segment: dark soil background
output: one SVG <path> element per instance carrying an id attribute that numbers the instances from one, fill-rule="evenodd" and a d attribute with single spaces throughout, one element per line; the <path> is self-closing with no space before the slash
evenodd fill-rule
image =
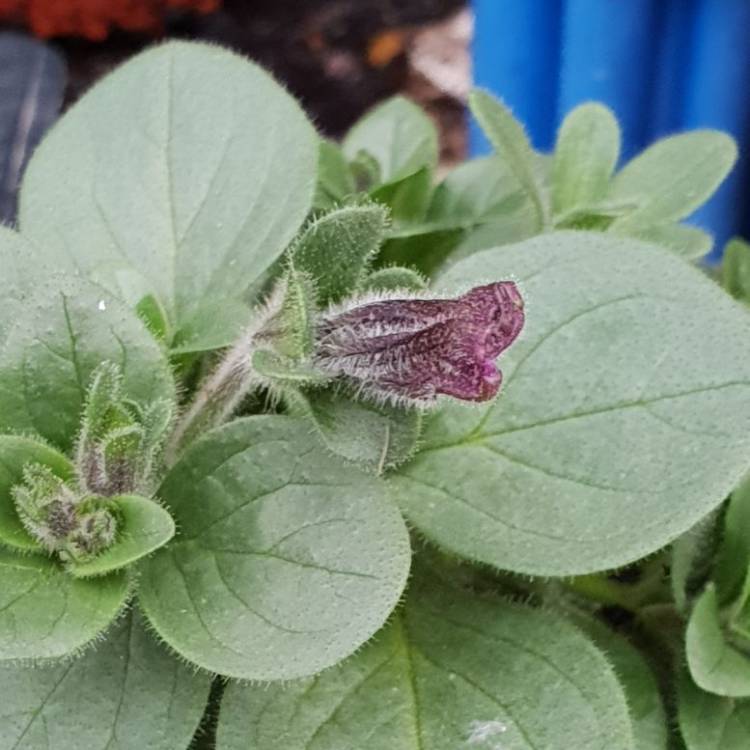
<path id="1" fill-rule="evenodd" d="M 466 55 L 466 44 L 459 50 L 454 43 L 443 45 L 440 37 L 466 4 L 465 0 L 225 0 L 220 10 L 205 16 L 186 12 L 171 13 L 167 19 L 164 36 L 217 42 L 245 54 L 273 72 L 301 102 L 322 133 L 337 139 L 363 112 L 385 97 L 401 92 L 417 101 L 434 117 L 440 128 L 444 163 L 454 163 L 465 155 L 465 125 L 464 108 L 461 98 L 414 69 L 412 53 L 416 42 L 422 44 L 427 34 L 427 44 L 451 68 L 451 56 Z M 70 104 L 108 70 L 154 41 L 153 37 L 115 32 L 104 42 L 90 42 L 78 39 L 57 39 L 54 43 L 67 57 L 70 75 L 65 104 Z"/>

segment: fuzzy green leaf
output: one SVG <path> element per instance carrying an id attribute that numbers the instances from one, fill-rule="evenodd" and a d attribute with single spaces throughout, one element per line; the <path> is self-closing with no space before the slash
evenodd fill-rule
<path id="1" fill-rule="evenodd" d="M 373 203 L 340 207 L 314 220 L 308 225 L 290 252 L 295 268 L 308 274 L 314 281 L 319 302 L 324 305 L 338 300 L 354 291 L 365 275 L 368 266 L 383 240 L 388 220 L 388 212 L 383 206 Z"/>
<path id="2" fill-rule="evenodd" d="M 480 90 L 474 90 L 469 97 L 469 107 L 495 149 L 497 156 L 506 163 L 534 207 L 537 230 L 546 225 L 548 212 L 547 197 L 544 193 L 537 171 L 535 155 L 523 127 L 503 103 L 488 93 Z"/>
<path id="3" fill-rule="evenodd" d="M 73 477 L 74 471 L 72 464 L 67 458 L 49 446 L 29 438 L 11 435 L 1 435 L 0 440 L 0 544 L 23 550 L 40 550 L 40 544 L 28 534 L 17 514 L 12 493 L 13 487 L 23 482 L 23 469 L 27 464 L 34 463 L 49 467 L 58 476 L 66 482 Z"/>
<path id="4" fill-rule="evenodd" d="M 489 221 L 521 216 L 528 222 L 532 234 L 536 228 L 533 206 L 516 177 L 506 162 L 498 156 L 492 156 L 471 160 L 460 165 L 451 171 L 436 189 L 427 214 L 427 221 L 445 227 L 458 227 L 469 229 Z"/>
<path id="5" fill-rule="evenodd" d="M 330 390 L 316 390 L 298 397 L 304 411 L 313 421 L 326 445 L 335 453 L 366 468 L 379 474 L 401 464 L 412 456 L 416 450 L 421 428 L 421 416 L 418 411 L 401 409 L 354 400 Z"/>
<path id="6" fill-rule="evenodd" d="M 175 525 L 169 513 L 156 502 L 139 496 L 121 496 L 111 498 L 110 502 L 114 505 L 118 526 L 117 538 L 114 544 L 95 557 L 85 562 L 73 563 L 69 564 L 69 570 L 74 576 L 82 578 L 94 576 L 100 576 L 124 567 L 162 547 L 175 535 Z"/>
<path id="7" fill-rule="evenodd" d="M 346 136 L 343 143 L 344 154 L 350 159 L 354 159 L 361 150 L 375 158 L 380 168 L 380 183 L 388 183 L 398 181 L 425 167 L 433 169 L 437 166 L 438 156 L 437 132 L 431 120 L 419 107 L 404 97 L 396 96 L 375 107 L 356 123 Z"/>
<path id="8" fill-rule="evenodd" d="M 391 266 L 372 272 L 365 280 L 362 286 L 362 292 L 389 292 L 398 290 L 423 291 L 427 288 L 427 284 L 423 276 L 413 269 L 397 266 Z"/>
<path id="9" fill-rule="evenodd" d="M 548 234 L 520 244 L 477 253 L 452 267 L 438 282 L 438 288 L 460 290 L 495 279 L 515 278 L 527 303 L 526 325 L 519 339 L 500 360 L 506 381 L 498 399 L 480 408 L 450 402 L 425 425 L 423 449 L 390 480 L 395 496 L 412 521 L 426 536 L 455 553 L 509 570 L 541 575 L 580 574 L 622 566 L 665 545 L 719 505 L 746 472 L 750 458 L 750 315 L 704 275 L 662 248 L 598 233 L 561 232 Z"/>
<path id="10" fill-rule="evenodd" d="M 561 214 L 575 208 L 596 203 L 606 194 L 609 181 L 619 157 L 620 147 L 620 130 L 616 118 L 607 107 L 596 103 L 585 103 L 572 110 L 564 119 L 556 142 L 552 171 L 552 204 L 555 215 Z"/>
<path id="11" fill-rule="evenodd" d="M 647 226 L 683 219 L 708 200 L 733 167 L 737 157 L 737 148 L 732 138 L 722 132 L 709 130 L 696 130 L 659 140 L 627 164 L 613 179 L 608 195 L 608 199 L 633 201 L 639 205 L 637 209 L 616 223 L 629 226 Z"/>
<path id="12" fill-rule="evenodd" d="M 633 750 L 633 743 L 624 695 L 603 655 L 576 629 L 556 615 L 501 601 L 485 601 L 442 587 L 411 593 L 405 609 L 375 641 L 346 662 L 316 678 L 282 686 L 259 687 L 231 684 L 221 711 L 217 750 L 276 750 L 350 750 L 357 747 L 372 750 L 449 750 L 471 747 L 508 750 Z"/>
<path id="13" fill-rule="evenodd" d="M 90 90 L 52 129 L 28 165 L 21 192 L 19 222 L 23 231 L 62 267 L 90 273 L 107 264 L 129 271 L 140 283 L 132 304 L 151 293 L 166 309 L 174 334 L 173 345 L 183 351 L 197 351 L 228 344 L 245 321 L 236 319 L 236 304 L 281 253 L 311 208 L 319 140 L 299 106 L 267 73 L 245 59 L 215 46 L 175 42 L 152 48 L 129 61 Z M 107 287 L 118 289 L 114 272 L 109 272 Z"/>
<path id="14" fill-rule="evenodd" d="M 678 702 L 679 725 L 687 750 L 746 750 L 750 745 L 750 700 L 737 700 L 719 696 L 703 691 L 693 683 L 688 674 L 684 673 L 679 681 Z"/>
<path id="15" fill-rule="evenodd" d="M 697 601 L 691 614 L 686 633 L 686 648 L 688 665 L 693 679 L 698 686 L 712 693 L 729 697 L 750 697 L 750 657 L 731 641 L 728 633 L 722 628 L 716 591 L 713 585 L 709 585 Z"/>
<path id="16" fill-rule="evenodd" d="M 75 653 L 105 630 L 125 604 L 129 592 L 126 575 L 117 573 L 91 581 L 74 579 L 48 558 L 35 555 L 19 555 L 0 548 L 0 660 L 55 659 Z"/>
<path id="17" fill-rule="evenodd" d="M 101 287 L 81 279 L 57 278 L 41 285 L 16 318 L 0 356 L 0 429 L 36 433 L 66 451 L 70 449 L 76 436 L 89 382 L 93 371 L 105 360 L 118 364 L 122 370 L 124 394 L 135 401 L 146 402 L 159 398 L 174 400 L 174 385 L 167 357 L 137 316 Z"/>
<path id="18" fill-rule="evenodd" d="M 666 750 L 668 741 L 668 730 L 667 719 L 656 676 L 645 657 L 624 635 L 614 632 L 599 620 L 581 615 L 573 617 L 573 621 L 590 637 L 593 642 L 604 654 L 612 666 L 625 693 L 635 741 L 634 745 L 636 750 Z"/>
<path id="19" fill-rule="evenodd" d="M 141 604 L 158 633 L 182 656 L 213 672 L 245 679 L 287 679 L 313 674 L 349 655 L 374 634 L 396 604 L 406 582 L 410 558 L 408 535 L 397 509 L 386 499 L 381 481 L 365 475 L 326 452 L 306 422 L 274 415 L 239 420 L 212 432 L 192 445 L 167 477 L 158 494 L 176 518 L 179 533 L 173 542 L 143 563 L 140 587 Z"/>
<path id="20" fill-rule="evenodd" d="M 725 247 L 722 268 L 722 283 L 725 289 L 734 297 L 750 305 L 750 245 L 739 238 L 734 238 Z"/>
<path id="21" fill-rule="evenodd" d="M 185 750 L 201 717 L 209 693 L 210 677 L 183 664 L 156 642 L 152 634 L 148 633 L 139 614 L 133 611 L 110 629 L 105 641 L 75 660 L 43 667 L 19 667 L 0 664 L 0 683 L 3 687 L 3 700 L 0 706 L 0 746 L 21 750 Z"/>

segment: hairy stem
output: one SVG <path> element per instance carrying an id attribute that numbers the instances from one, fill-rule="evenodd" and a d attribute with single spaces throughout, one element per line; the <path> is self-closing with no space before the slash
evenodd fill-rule
<path id="1" fill-rule="evenodd" d="M 180 418 L 167 444 L 165 451 L 165 461 L 170 468 L 190 444 L 203 433 L 221 424 L 231 416 L 256 382 L 251 365 L 251 357 L 254 337 L 256 332 L 254 328 L 239 339 L 204 382 L 187 410 Z"/>

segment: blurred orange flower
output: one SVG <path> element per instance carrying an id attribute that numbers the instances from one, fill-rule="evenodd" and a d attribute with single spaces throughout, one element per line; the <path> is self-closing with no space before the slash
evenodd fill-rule
<path id="1" fill-rule="evenodd" d="M 190 9 L 203 13 L 211 12 L 220 5 L 221 0 L 0 0 L 0 20 L 26 24 L 35 35 L 42 37 L 69 36 L 81 36 L 96 41 L 105 39 L 113 27 L 135 32 L 159 33 L 165 13 L 171 9 Z"/>

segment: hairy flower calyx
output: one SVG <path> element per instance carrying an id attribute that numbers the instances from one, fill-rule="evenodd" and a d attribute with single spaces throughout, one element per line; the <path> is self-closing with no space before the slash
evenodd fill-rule
<path id="1" fill-rule="evenodd" d="M 112 507 L 108 507 L 107 499 L 80 493 L 54 474 L 49 467 L 32 463 L 24 468 L 23 483 L 15 486 L 12 491 L 17 513 L 26 530 L 49 552 L 57 554 L 63 562 L 77 562 L 94 557 L 114 542 L 117 530 L 117 519 Z"/>
<path id="2" fill-rule="evenodd" d="M 512 281 L 501 281 L 474 288 L 456 299 L 427 299 L 396 293 L 374 298 L 355 298 L 333 308 L 321 316 L 317 329 L 314 364 L 329 375 L 350 381 L 360 392 L 377 400 L 398 405 L 430 405 L 439 394 L 470 401 L 483 401 L 493 398 L 499 390 L 502 376 L 495 363 L 496 358 L 517 338 L 524 324 L 524 301 Z"/>

